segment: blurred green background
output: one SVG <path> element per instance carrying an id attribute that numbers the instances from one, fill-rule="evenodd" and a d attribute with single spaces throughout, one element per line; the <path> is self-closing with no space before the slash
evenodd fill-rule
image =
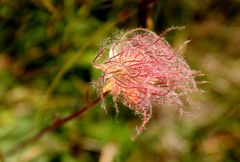
<path id="1" fill-rule="evenodd" d="M 113 162 L 233 162 L 240 161 L 240 20 L 240 0 L 162 0 L 156 1 L 148 0 L 0 0 L 0 161 L 19 162 Z M 88 100 L 96 98 L 96 91 L 90 83 L 100 75 L 99 71 L 92 69 L 92 61 L 96 55 L 102 41 L 117 32 L 138 27 L 148 27 L 159 34 L 171 26 L 186 26 L 186 30 L 170 32 L 166 38 L 174 48 L 181 46 L 187 39 L 192 41 L 185 50 L 184 56 L 192 68 L 201 71 L 205 76 L 196 78 L 197 82 L 208 81 L 208 84 L 198 84 L 205 93 L 194 97 L 197 106 L 192 108 L 196 119 L 181 118 L 173 107 L 161 107 L 155 108 L 154 114 L 147 128 L 135 141 L 130 140 L 135 134 L 135 127 L 142 123 L 130 110 L 122 105 L 117 120 L 114 107 L 110 96 L 106 102 L 108 114 L 99 105 L 74 120 L 47 134 L 42 138 L 12 154 L 7 154 L 8 150 L 23 140 L 31 137 L 57 118 L 67 116 L 75 111 Z"/>

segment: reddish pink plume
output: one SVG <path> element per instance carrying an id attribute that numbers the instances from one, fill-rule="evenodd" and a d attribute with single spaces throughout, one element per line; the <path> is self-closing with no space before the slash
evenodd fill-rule
<path id="1" fill-rule="evenodd" d="M 95 66 L 103 71 L 103 75 L 100 80 L 104 91 L 110 91 L 113 96 L 114 102 L 120 101 L 126 106 L 133 110 L 136 114 L 140 115 L 143 121 L 142 125 L 138 129 L 138 134 L 144 129 L 146 124 L 152 116 L 152 107 L 160 107 L 164 104 L 173 104 L 181 109 L 183 105 L 182 97 L 189 99 L 189 93 L 197 90 L 195 81 L 194 80 L 193 72 L 182 57 L 176 53 L 166 41 L 160 36 L 146 29 L 134 29 L 136 30 L 129 31 L 118 40 L 116 40 L 108 47 L 102 48 L 102 53 L 107 52 L 109 55 L 103 64 L 97 65 Z"/>

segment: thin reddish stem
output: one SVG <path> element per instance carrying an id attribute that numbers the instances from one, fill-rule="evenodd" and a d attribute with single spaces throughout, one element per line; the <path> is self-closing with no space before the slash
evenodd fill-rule
<path id="1" fill-rule="evenodd" d="M 102 101 L 102 99 L 108 96 L 109 92 L 106 92 L 102 95 L 104 96 L 99 97 L 86 105 L 81 107 L 79 110 L 80 111 L 77 111 L 64 118 L 58 118 L 51 124 L 47 126 L 40 131 L 35 135 L 30 138 L 23 141 L 18 144 L 11 149 L 7 152 L 7 155 L 12 155 L 18 151 L 18 150 L 22 150 L 25 147 L 35 142 L 44 136 L 44 135 L 53 130 L 78 117 L 82 114 Z"/>

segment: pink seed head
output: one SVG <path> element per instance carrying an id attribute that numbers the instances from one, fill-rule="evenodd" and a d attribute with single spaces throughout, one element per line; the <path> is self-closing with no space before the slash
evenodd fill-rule
<path id="1" fill-rule="evenodd" d="M 100 69 L 103 71 L 103 75 L 100 80 L 103 88 L 102 92 L 110 91 L 113 97 L 114 102 L 120 101 L 126 106 L 133 110 L 136 114 L 140 115 L 143 121 L 142 125 L 138 130 L 138 134 L 144 129 L 152 114 L 152 107 L 157 106 L 159 107 L 164 104 L 171 104 L 181 108 L 183 105 L 182 97 L 188 97 L 189 93 L 197 90 L 193 75 L 193 72 L 182 57 L 176 53 L 166 41 L 160 36 L 146 29 L 139 28 L 128 32 L 120 38 L 112 42 L 112 43 L 109 47 L 105 47 L 100 51 L 103 53 L 108 53 L 108 58 L 101 64 L 95 65 L 95 67 Z"/>

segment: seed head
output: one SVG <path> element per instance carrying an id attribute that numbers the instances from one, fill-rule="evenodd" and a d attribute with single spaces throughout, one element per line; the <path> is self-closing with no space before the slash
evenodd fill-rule
<path id="1" fill-rule="evenodd" d="M 183 98 L 189 98 L 189 93 L 197 90 L 193 72 L 182 57 L 166 42 L 164 38 L 146 29 L 138 28 L 121 35 L 118 39 L 113 40 L 110 44 L 104 46 L 98 55 L 103 55 L 107 53 L 108 57 L 100 64 L 94 64 L 95 67 L 102 70 L 103 74 L 99 81 L 102 89 L 102 93 L 109 91 L 112 95 L 116 106 L 119 101 L 131 109 L 142 118 L 142 124 L 138 129 L 138 134 L 144 129 L 146 124 L 152 116 L 152 107 L 160 107 L 164 104 L 169 104 L 174 105 L 181 110 L 184 105 L 182 99 Z"/>

